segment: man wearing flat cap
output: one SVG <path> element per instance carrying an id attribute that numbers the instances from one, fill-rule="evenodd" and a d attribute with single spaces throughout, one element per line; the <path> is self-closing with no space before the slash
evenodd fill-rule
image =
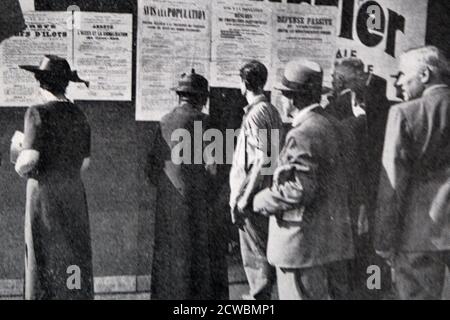
<path id="1" fill-rule="evenodd" d="M 209 126 L 209 116 L 201 112 L 209 97 L 208 80 L 193 71 L 182 75 L 175 90 L 179 98 L 179 105 L 161 119 L 152 148 L 148 156 L 147 171 L 150 182 L 157 187 L 157 194 L 155 224 L 155 240 L 152 270 L 152 299 L 162 300 L 209 299 L 228 299 L 226 253 L 219 250 L 224 246 L 218 245 L 220 235 L 216 228 L 215 212 L 211 210 L 210 186 L 214 165 L 200 161 L 196 162 L 195 153 L 203 154 L 203 150 L 194 150 L 203 147 L 201 143 L 189 140 L 189 148 L 177 152 L 176 148 L 180 143 L 179 138 L 173 138 L 175 131 L 187 133 L 181 139 L 195 139 L 194 128 L 200 126 L 202 136 Z"/>
<path id="2" fill-rule="evenodd" d="M 292 128 L 288 133 L 278 161 L 278 167 L 275 171 L 272 185 L 256 194 L 253 203 L 254 210 L 270 217 L 267 255 L 269 263 L 275 266 L 276 270 L 279 298 L 283 300 L 308 299 L 329 299 L 329 293 L 327 277 L 329 267 L 335 262 L 353 258 L 353 245 L 351 225 L 348 203 L 348 185 L 341 148 L 342 140 L 336 124 L 323 115 L 324 110 L 319 104 L 321 97 L 323 72 L 319 64 L 303 59 L 290 61 L 286 66 L 281 81 L 276 87 L 282 94 L 282 106 L 286 115 L 292 118 Z"/>

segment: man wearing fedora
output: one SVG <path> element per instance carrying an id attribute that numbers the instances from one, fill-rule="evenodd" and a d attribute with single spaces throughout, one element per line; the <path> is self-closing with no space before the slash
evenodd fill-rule
<path id="1" fill-rule="evenodd" d="M 284 111 L 292 120 L 292 128 L 288 133 L 278 161 L 278 167 L 275 171 L 272 185 L 255 195 L 252 208 L 257 212 L 270 217 L 267 256 L 270 263 L 276 267 L 278 290 L 280 299 L 329 299 L 328 278 L 328 269 L 335 262 L 353 258 L 354 253 L 348 199 L 348 185 L 345 168 L 345 161 L 342 154 L 343 142 L 336 124 L 323 115 L 324 110 L 319 104 L 321 97 L 323 71 L 317 63 L 303 59 L 290 61 L 286 66 L 281 81 L 276 87 L 282 94 L 282 106 Z"/>
<path id="2" fill-rule="evenodd" d="M 151 298 L 160 300 L 172 299 L 176 300 L 195 299 L 228 299 L 226 252 L 219 250 L 225 246 L 218 243 L 221 235 L 217 232 L 216 213 L 212 211 L 210 192 L 211 176 L 214 172 L 213 165 L 195 161 L 196 147 L 202 148 L 202 143 L 190 142 L 191 150 L 182 150 L 191 156 L 190 161 L 182 162 L 172 157 L 177 153 L 173 148 L 181 142 L 177 139 L 173 140 L 172 135 L 177 129 L 187 133 L 186 139 L 195 139 L 194 128 L 196 122 L 200 123 L 203 130 L 200 137 L 209 126 L 209 117 L 201 111 L 207 101 L 209 93 L 207 79 L 193 71 L 182 75 L 175 90 L 179 98 L 179 105 L 162 118 L 147 161 L 147 173 L 151 183 L 157 186 L 154 255 L 152 269 L 152 277 Z"/>

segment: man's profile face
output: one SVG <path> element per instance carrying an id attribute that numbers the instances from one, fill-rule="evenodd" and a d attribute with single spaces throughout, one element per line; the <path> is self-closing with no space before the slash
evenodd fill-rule
<path id="1" fill-rule="evenodd" d="M 293 111 L 296 109 L 293 102 L 294 98 L 294 92 L 290 91 L 286 91 L 282 90 L 281 93 L 280 105 L 281 109 L 283 112 L 285 117 L 291 117 Z"/>
<path id="2" fill-rule="evenodd" d="M 424 84 L 421 80 L 420 74 L 421 70 L 417 66 L 417 62 L 413 59 L 407 56 L 400 57 L 399 72 L 399 77 L 396 83 L 400 88 L 404 98 L 406 101 L 418 98 L 421 96 L 425 88 Z"/>
<path id="3" fill-rule="evenodd" d="M 393 85 L 395 89 L 396 93 L 396 97 L 402 100 L 406 100 L 404 98 L 403 92 L 400 85 L 399 84 L 399 79 L 404 75 L 400 72 L 398 72 L 397 75 L 394 76 L 395 80 Z"/>

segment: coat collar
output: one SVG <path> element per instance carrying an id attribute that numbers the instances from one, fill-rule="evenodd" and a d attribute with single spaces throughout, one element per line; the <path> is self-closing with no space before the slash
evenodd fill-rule
<path id="1" fill-rule="evenodd" d="M 348 93 L 351 93 L 352 91 L 352 90 L 348 88 L 343 90 L 337 95 L 342 96 Z"/>
<path id="2" fill-rule="evenodd" d="M 448 85 L 444 84 L 435 84 L 437 85 L 433 85 L 424 90 L 423 95 L 423 96 L 426 95 L 430 94 L 430 92 L 436 89 L 443 88 L 448 88 Z"/>
<path id="3" fill-rule="evenodd" d="M 259 103 L 267 101 L 267 99 L 265 95 L 263 94 L 259 94 L 261 95 L 256 96 L 252 102 L 253 103 L 249 103 L 244 109 L 245 114 L 247 114 L 252 108 L 254 106 Z"/>
<path id="4" fill-rule="evenodd" d="M 183 101 L 183 103 L 182 101 L 178 107 L 182 109 L 187 109 L 187 110 L 199 112 L 190 102 Z"/>

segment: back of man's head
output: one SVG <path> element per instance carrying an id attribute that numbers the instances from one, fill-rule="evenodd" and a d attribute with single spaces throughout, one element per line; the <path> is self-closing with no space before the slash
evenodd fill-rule
<path id="1" fill-rule="evenodd" d="M 340 59 L 335 61 L 335 67 L 339 67 L 345 69 L 346 69 L 350 72 L 357 73 L 364 72 L 364 64 L 361 59 L 357 58 L 349 57 L 351 58 L 346 58 Z"/>
<path id="2" fill-rule="evenodd" d="M 253 92 L 257 92 L 263 89 L 266 83 L 268 75 L 268 71 L 266 67 L 260 62 L 256 60 L 252 60 L 244 65 L 240 70 L 240 76 L 244 83 L 247 89 Z"/>
<path id="3" fill-rule="evenodd" d="M 351 89 L 355 91 L 358 87 L 362 85 L 365 80 L 364 64 L 361 59 L 355 58 L 344 58 L 336 61 L 334 67 L 335 79 L 333 84 L 339 88 L 333 88 L 335 89 L 342 90 L 347 89 Z"/>

